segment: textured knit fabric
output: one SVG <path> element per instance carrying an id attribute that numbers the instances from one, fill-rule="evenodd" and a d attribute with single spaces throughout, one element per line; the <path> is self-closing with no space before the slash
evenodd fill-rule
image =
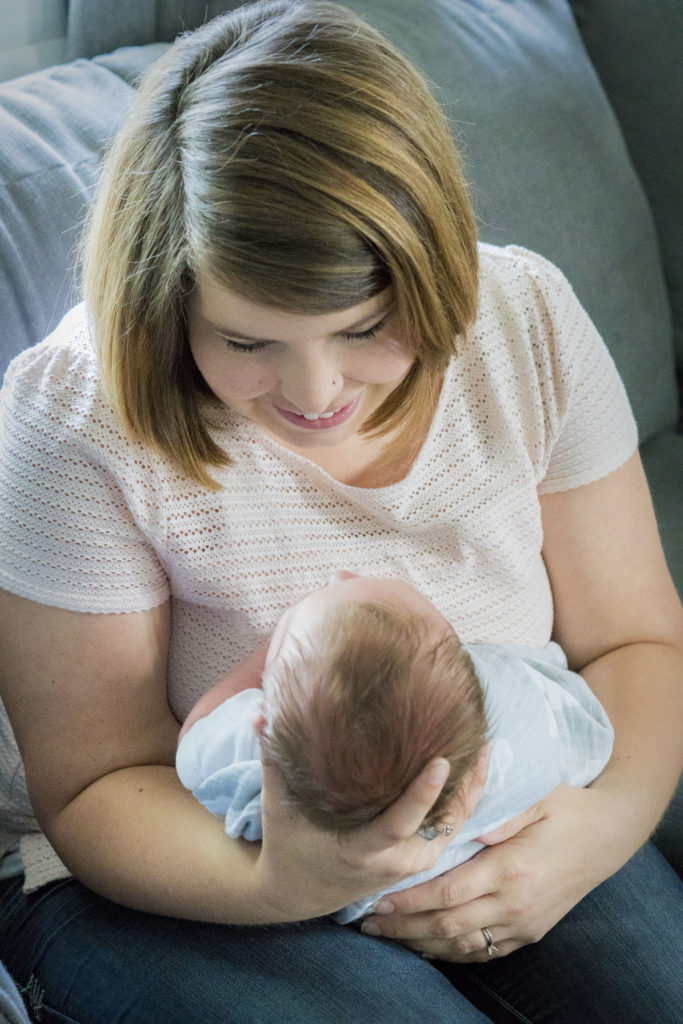
<path id="1" fill-rule="evenodd" d="M 168 675 L 169 704 L 181 720 L 201 695 L 266 638 L 285 609 L 341 567 L 365 575 L 403 578 L 427 596 L 467 643 L 489 641 L 544 645 L 550 640 L 553 617 L 551 590 L 541 555 L 542 531 L 538 494 L 581 486 L 612 472 L 633 453 L 638 440 L 628 401 L 609 354 L 562 274 L 539 256 L 522 249 L 481 246 L 480 313 L 461 353 L 449 366 L 428 437 L 406 478 L 390 486 L 370 490 L 346 485 L 264 435 L 255 425 L 226 408 L 216 434 L 235 462 L 215 474 L 223 489 L 210 492 L 182 475 L 163 457 L 127 436 L 101 390 L 94 344 L 83 307 L 75 308 L 48 339 L 17 357 L 7 371 L 0 406 L 0 586 L 26 598 L 80 612 L 134 612 L 172 599 L 172 628 Z M 0 829 L 4 842 L 35 829 L 10 728 L 0 717 Z M 46 882 L 52 871 L 39 869 L 26 884 Z"/>
<path id="2" fill-rule="evenodd" d="M 443 852 L 435 866 L 337 912 L 334 916 L 343 925 L 365 915 L 379 895 L 416 885 L 461 864 L 484 847 L 476 840 L 530 807 L 561 783 L 584 787 L 603 770 L 612 752 L 613 730 L 604 709 L 581 676 L 569 670 L 562 649 L 554 642 L 541 649 L 509 644 L 466 645 L 484 693 L 488 726 L 487 739 L 491 746 L 487 783 L 473 814 Z M 224 819 L 226 834 L 256 842 L 262 838 L 261 798 L 262 780 L 259 744 L 251 722 L 263 699 L 262 690 L 247 689 L 229 698 L 193 725 L 178 746 L 176 766 L 181 781 L 206 808 Z"/>

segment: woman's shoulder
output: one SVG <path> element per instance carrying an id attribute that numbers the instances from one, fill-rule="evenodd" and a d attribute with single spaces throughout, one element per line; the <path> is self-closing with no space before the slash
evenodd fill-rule
<path id="1" fill-rule="evenodd" d="M 6 372 L 2 390 L 3 403 L 6 409 L 13 409 L 26 415 L 34 414 L 56 419 L 59 424 L 83 417 L 101 395 L 101 384 L 95 347 L 84 304 L 80 304 L 68 312 L 52 333 L 39 343 L 23 351 L 12 360 Z"/>
<path id="2" fill-rule="evenodd" d="M 554 296 L 559 298 L 563 292 L 571 293 L 572 289 L 563 272 L 557 266 L 544 256 L 523 246 L 511 244 L 503 247 L 481 242 L 478 247 L 480 264 L 480 293 L 483 302 L 488 298 L 499 299 L 504 296 L 508 303 L 524 306 L 529 292 L 541 292 L 551 301 Z"/>
<path id="3" fill-rule="evenodd" d="M 545 421 L 561 413 L 559 407 L 566 397 L 558 393 L 558 387 L 572 381 L 576 367 L 583 357 L 583 349 L 595 349 L 601 345 L 600 339 L 563 272 L 544 256 L 518 245 L 502 247 L 481 243 L 480 248 L 480 287 L 478 316 L 468 334 L 465 351 L 476 365 L 485 369 L 488 387 L 493 387 L 498 395 L 506 394 L 526 418 L 534 405 Z"/>
<path id="4" fill-rule="evenodd" d="M 25 439 L 40 445 L 45 460 L 73 458 L 99 464 L 119 465 L 130 460 L 131 452 L 148 464 L 159 460 L 128 432 L 109 399 L 102 380 L 95 341 L 85 305 L 81 303 L 68 312 L 52 333 L 41 342 L 19 354 L 9 365 L 0 394 L 0 414 L 7 427 L 17 439 Z"/>
<path id="5" fill-rule="evenodd" d="M 478 245 L 478 252 L 481 266 L 492 273 L 503 274 L 507 272 L 513 274 L 523 272 L 533 276 L 545 276 L 559 280 L 563 279 L 562 271 L 551 261 L 540 253 L 518 244 L 511 244 L 500 246 L 488 242 L 480 241 Z"/>
<path id="6" fill-rule="evenodd" d="M 81 304 L 69 311 L 53 332 L 41 342 L 19 354 L 9 365 L 0 395 L 0 422 L 9 440 L 3 451 L 4 463 L 24 466 L 30 451 L 37 466 L 54 473 L 78 470 L 82 476 L 102 475 L 105 470 L 113 475 L 132 497 L 161 476 L 168 475 L 167 458 L 147 447 L 129 432 L 109 400 L 101 376 L 95 342 L 85 307 Z"/>

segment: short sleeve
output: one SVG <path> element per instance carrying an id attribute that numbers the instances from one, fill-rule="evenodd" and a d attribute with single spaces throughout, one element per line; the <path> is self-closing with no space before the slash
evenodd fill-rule
<path id="1" fill-rule="evenodd" d="M 540 494 L 572 489 L 602 478 L 623 465 L 637 448 L 637 429 L 625 388 L 607 347 L 561 271 L 542 257 L 523 249 L 510 247 L 523 260 L 544 324 L 545 352 L 538 354 L 537 365 L 545 412 L 547 434 L 546 462 L 538 488 Z"/>
<path id="2" fill-rule="evenodd" d="M 168 580 L 150 539 L 150 516 L 144 491 L 135 488 L 136 443 L 119 431 L 112 413 L 100 396 L 93 348 L 72 311 L 51 338 L 18 356 L 9 367 L 0 397 L 0 586 L 17 595 L 46 604 L 82 612 L 129 612 L 146 610 L 163 602 L 169 596 Z M 141 464 L 136 477 L 145 475 Z"/>

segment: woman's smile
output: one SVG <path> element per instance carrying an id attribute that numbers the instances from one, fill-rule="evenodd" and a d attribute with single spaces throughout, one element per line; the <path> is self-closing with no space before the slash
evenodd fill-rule
<path id="1" fill-rule="evenodd" d="M 319 414 L 301 413 L 283 409 L 275 405 L 276 410 L 289 422 L 305 430 L 325 430 L 339 426 L 347 421 L 353 414 L 358 404 L 358 399 L 353 399 L 352 401 L 342 405 L 336 409 Z"/>
<path id="2" fill-rule="evenodd" d="M 403 343 L 394 309 L 394 297 L 390 288 L 351 309 L 318 315 L 294 314 L 257 303 L 222 286 L 208 276 L 200 276 L 190 321 L 190 344 L 196 364 L 213 393 L 233 411 L 242 414 L 285 445 L 296 449 L 341 443 L 355 434 L 406 376 L 414 360 Z"/>

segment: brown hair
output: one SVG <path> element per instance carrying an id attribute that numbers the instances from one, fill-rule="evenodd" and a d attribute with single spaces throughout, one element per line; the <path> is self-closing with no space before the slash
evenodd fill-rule
<path id="1" fill-rule="evenodd" d="M 324 619 L 320 633 L 300 645 L 296 656 L 278 656 L 263 674 L 266 721 L 262 752 L 280 771 L 290 798 L 311 822 L 326 829 L 345 830 L 372 819 L 399 796 L 431 759 L 441 755 L 449 760 L 452 772 L 424 824 L 434 824 L 475 764 L 485 739 L 486 723 L 483 694 L 470 659 L 452 631 L 435 640 L 424 621 L 406 610 L 378 603 L 355 602 L 332 609 Z"/>
<path id="2" fill-rule="evenodd" d="M 231 462 L 210 434 L 210 394 L 189 353 L 187 305 L 201 271 L 249 298 L 283 310 L 315 315 L 350 308 L 393 285 L 398 315 L 415 361 L 407 376 L 362 427 L 379 434 L 430 415 L 445 366 L 475 315 L 477 300 L 476 230 L 458 155 L 446 119 L 419 72 L 377 32 L 348 9 L 322 0 L 274 0 L 243 6 L 178 39 L 146 75 L 133 108 L 107 156 L 84 244 L 84 286 L 106 385 L 123 420 L 134 434 L 169 455 L 183 471 L 206 486 L 215 486 L 206 468 Z"/>

